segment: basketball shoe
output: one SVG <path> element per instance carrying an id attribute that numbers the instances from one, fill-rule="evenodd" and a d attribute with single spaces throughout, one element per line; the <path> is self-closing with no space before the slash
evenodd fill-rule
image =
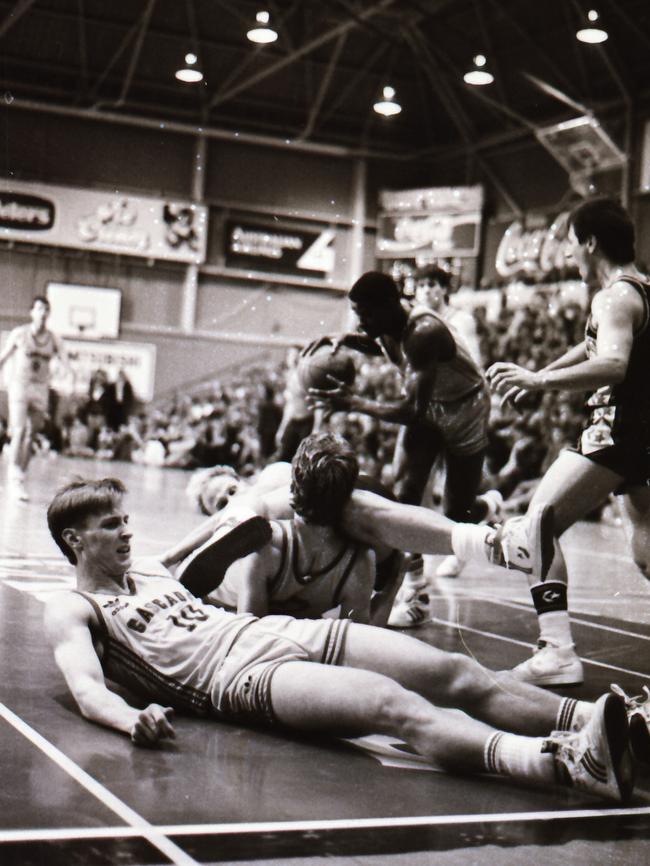
<path id="1" fill-rule="evenodd" d="M 514 667 L 509 673 L 518 680 L 540 686 L 580 685 L 584 679 L 583 665 L 576 652 L 573 644 L 562 646 L 556 645 L 549 641 L 540 639 L 532 657 Z"/>
<path id="2" fill-rule="evenodd" d="M 544 582 L 554 558 L 553 513 L 553 507 L 549 505 L 532 506 L 526 515 L 513 517 L 505 521 L 488 540 L 490 562 L 508 569 L 515 569 L 532 576 L 539 582 Z"/>
<path id="3" fill-rule="evenodd" d="M 629 732 L 625 703 L 619 696 L 610 693 L 603 696 L 596 702 L 591 720 L 578 732 L 554 732 L 547 741 L 546 748 L 554 756 L 558 783 L 576 788 L 598 797 L 623 802 L 627 801 L 633 792 L 635 772 L 634 760 L 629 747 Z"/>
<path id="4" fill-rule="evenodd" d="M 619 685 L 613 684 L 610 687 L 613 693 L 623 699 L 627 713 L 630 730 L 630 740 L 634 757 L 641 762 L 650 765 L 650 689 L 647 685 L 643 687 L 643 694 L 633 697 L 628 696 Z"/>

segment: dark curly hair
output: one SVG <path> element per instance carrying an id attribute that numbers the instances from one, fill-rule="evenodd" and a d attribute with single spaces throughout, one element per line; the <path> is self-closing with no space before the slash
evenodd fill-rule
<path id="1" fill-rule="evenodd" d="M 573 227 L 576 236 L 580 244 L 584 244 L 590 237 L 594 237 L 602 253 L 614 264 L 627 264 L 635 260 L 635 230 L 630 216 L 618 201 L 607 197 L 598 197 L 583 202 L 574 208 L 569 217 L 569 226 Z"/>
<path id="2" fill-rule="evenodd" d="M 339 521 L 341 512 L 353 491 L 358 475 L 358 462 L 352 447 L 343 437 L 330 433 L 316 433 L 303 439 L 292 461 L 291 496 L 293 510 L 308 522 L 323 525 L 335 525 Z"/>

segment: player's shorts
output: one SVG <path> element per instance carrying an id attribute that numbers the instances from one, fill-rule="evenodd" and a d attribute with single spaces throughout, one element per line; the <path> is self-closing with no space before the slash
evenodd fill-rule
<path id="1" fill-rule="evenodd" d="M 488 426 L 491 402 L 489 393 L 486 387 L 480 386 L 477 391 L 471 393 L 466 397 L 456 401 L 446 402 L 436 401 L 432 402 L 426 419 L 433 423 L 442 435 L 445 449 L 448 453 L 456 455 L 472 455 L 486 449 L 488 445 Z"/>
<path id="2" fill-rule="evenodd" d="M 271 697 L 271 683 L 273 675 L 279 666 L 290 661 L 307 661 L 333 665 L 339 664 L 344 646 L 349 620 L 320 619 L 313 620 L 299 619 L 283 615 L 270 615 L 254 621 L 240 632 L 217 675 L 212 697 L 216 715 L 230 720 L 238 720 L 253 724 L 277 724 Z"/>
<path id="3" fill-rule="evenodd" d="M 615 492 L 621 495 L 628 487 L 641 486 L 650 486 L 650 438 L 649 431 L 635 430 L 612 432 L 612 425 L 607 423 L 610 419 L 595 412 L 581 434 L 578 447 L 572 450 L 584 456 L 591 461 L 612 471 L 622 477 L 623 483 Z"/>
<path id="4" fill-rule="evenodd" d="M 49 403 L 49 387 L 47 383 L 28 383 L 23 385 L 13 385 L 9 387 L 8 396 L 9 421 L 11 427 L 23 426 L 28 415 L 33 414 L 47 415 Z"/>

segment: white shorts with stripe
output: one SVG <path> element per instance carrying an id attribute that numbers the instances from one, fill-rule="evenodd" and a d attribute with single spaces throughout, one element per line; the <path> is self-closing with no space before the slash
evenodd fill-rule
<path id="1" fill-rule="evenodd" d="M 216 715 L 256 723 L 275 724 L 276 720 L 272 705 L 270 684 L 273 674 L 281 664 L 291 661 L 306 661 L 335 665 L 340 662 L 349 620 L 320 619 L 312 620 L 280 615 L 271 615 L 255 621 L 244 628 L 237 638 L 217 676 L 217 694 L 212 693 Z"/>

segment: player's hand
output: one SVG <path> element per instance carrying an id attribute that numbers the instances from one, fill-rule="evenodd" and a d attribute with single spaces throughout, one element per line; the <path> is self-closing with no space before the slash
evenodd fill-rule
<path id="1" fill-rule="evenodd" d="M 161 739 L 175 739 L 175 731 L 171 723 L 174 712 L 171 707 L 163 707 L 157 704 L 151 704 L 140 712 L 137 719 L 130 732 L 131 741 L 137 745 L 151 747 L 157 744 Z"/>
<path id="2" fill-rule="evenodd" d="M 341 411 L 349 410 L 352 406 L 353 395 L 349 387 L 334 377 L 328 375 L 327 381 L 331 383 L 332 387 L 328 389 L 323 389 L 309 388 L 307 394 L 307 401 L 312 408 L 322 409 L 326 412 Z"/>
<path id="3" fill-rule="evenodd" d="M 341 337 L 323 336 L 313 341 L 303 348 L 300 353 L 300 357 L 308 357 L 316 353 L 318 350 L 324 346 L 332 346 L 332 355 L 336 354 L 341 345 L 343 334 Z"/>
<path id="4" fill-rule="evenodd" d="M 497 362 L 488 369 L 486 374 L 491 387 L 504 398 L 504 402 L 517 396 L 517 391 L 534 391 L 540 389 L 541 379 L 540 375 L 516 364 L 505 362 Z"/>

